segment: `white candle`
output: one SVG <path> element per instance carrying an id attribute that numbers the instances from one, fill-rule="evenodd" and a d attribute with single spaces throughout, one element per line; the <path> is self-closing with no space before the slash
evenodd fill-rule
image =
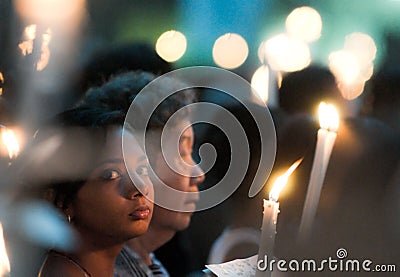
<path id="1" fill-rule="evenodd" d="M 0 221 L 0 276 L 7 276 L 7 275 L 10 271 L 10 264 L 9 259 L 7 255 L 6 249 L 4 241 L 2 225 Z"/>
<path id="2" fill-rule="evenodd" d="M 299 242 L 303 242 L 309 238 L 310 233 L 314 217 L 315 217 L 322 187 L 331 154 L 335 141 L 337 135 L 336 131 L 339 125 L 339 119 L 337 111 L 332 105 L 328 105 L 322 102 L 319 107 L 320 127 L 317 137 L 317 143 L 308 188 L 301 221 L 299 231 Z"/>
<path id="3" fill-rule="evenodd" d="M 269 266 L 268 261 L 274 259 L 273 250 L 275 242 L 276 231 L 276 227 L 279 210 L 279 203 L 277 202 L 279 195 L 281 191 L 287 183 L 290 176 L 300 163 L 301 163 L 302 159 L 300 159 L 293 164 L 285 173 L 277 178 L 269 195 L 269 200 L 263 200 L 263 208 L 264 206 L 260 241 L 257 264 L 256 277 L 267 276 L 271 276 L 272 272 Z M 265 270 L 260 270 L 260 268 L 265 268 Z M 260 265 L 260 261 L 265 261 L 263 262 Z"/>
<path id="4" fill-rule="evenodd" d="M 267 276 L 271 276 L 272 271 L 269 267 L 268 262 L 269 260 L 273 259 L 273 251 L 275 240 L 277 219 L 279 211 L 279 203 L 273 200 L 268 200 L 264 199 L 263 202 L 264 209 L 263 214 L 263 220 L 261 229 L 262 231 L 260 241 L 257 264 L 261 260 L 268 264 L 261 264 L 259 266 L 267 269 L 263 271 L 258 268 L 256 272 L 256 277 Z"/>

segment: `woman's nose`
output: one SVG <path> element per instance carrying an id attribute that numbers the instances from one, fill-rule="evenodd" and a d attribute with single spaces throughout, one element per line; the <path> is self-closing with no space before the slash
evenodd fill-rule
<path id="1" fill-rule="evenodd" d="M 133 172 L 130 177 L 131 181 L 132 181 L 130 185 L 130 198 L 133 198 L 138 197 L 144 195 L 144 196 L 148 196 L 152 189 L 152 185 L 148 178 L 143 179 L 135 172 Z"/>

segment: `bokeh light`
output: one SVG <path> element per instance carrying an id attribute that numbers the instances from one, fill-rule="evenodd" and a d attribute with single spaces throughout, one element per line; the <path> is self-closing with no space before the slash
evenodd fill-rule
<path id="1" fill-rule="evenodd" d="M 24 36 L 25 40 L 34 40 L 36 38 L 37 26 L 36 24 L 31 24 L 26 27 L 25 26 L 24 32 Z"/>
<path id="2" fill-rule="evenodd" d="M 374 41 L 369 35 L 362 33 L 353 33 L 345 37 L 344 49 L 353 53 L 357 58 L 361 66 L 371 63 L 375 58 L 377 49 Z"/>
<path id="3" fill-rule="evenodd" d="M 6 247 L 5 247 L 3 231 L 2 225 L 0 222 L 0 276 L 7 276 L 6 273 L 7 275 L 10 271 L 10 262 L 6 251 Z"/>
<path id="4" fill-rule="evenodd" d="M 14 158 L 18 155 L 20 150 L 20 146 L 15 134 L 13 130 L 1 125 L 0 124 L 0 129 L 2 146 L 4 146 L 7 153 L 10 159 Z M 5 152 L 3 150 L 3 148 L 1 152 Z"/>
<path id="5" fill-rule="evenodd" d="M 322 25 L 322 20 L 320 14 L 314 9 L 310 7 L 304 6 L 305 7 L 300 7 L 293 10 L 288 16 L 286 20 L 286 28 L 289 35 L 295 38 L 308 42 L 316 41 L 321 35 Z"/>
<path id="6" fill-rule="evenodd" d="M 26 56 L 27 55 L 32 54 L 33 50 L 33 42 L 36 37 L 37 27 L 37 25 L 35 24 L 31 24 L 27 26 L 26 26 L 23 33 L 23 40 L 18 46 L 21 51 L 22 55 Z"/>
<path id="7" fill-rule="evenodd" d="M 351 84 L 339 83 L 338 82 L 338 87 L 340 91 L 343 98 L 347 100 L 353 100 L 360 96 L 363 93 L 365 85 L 365 82 L 360 80 L 357 80 Z"/>
<path id="8" fill-rule="evenodd" d="M 353 100 L 362 94 L 365 86 L 365 82 L 372 77 L 374 70 L 373 62 L 376 56 L 377 49 L 374 40 L 367 34 L 357 32 L 346 36 L 343 49 L 338 51 L 332 52 L 329 57 L 329 67 L 331 71 L 335 76 L 339 88 L 344 98 L 348 100 Z"/>
<path id="9" fill-rule="evenodd" d="M 50 25 L 59 23 L 60 24 L 65 23 L 67 20 L 69 24 L 64 25 L 64 27 L 71 26 L 82 17 L 83 17 L 85 8 L 86 2 L 85 0 L 15 0 L 14 3 L 17 11 L 22 18 L 29 22 L 33 22 L 39 24 L 50 24 Z"/>
<path id="10" fill-rule="evenodd" d="M 4 77 L 1 71 L 0 74 L 0 97 L 2 95 L 3 91 Z"/>
<path id="11" fill-rule="evenodd" d="M 42 40 L 41 55 L 39 60 L 37 63 L 36 67 L 38 71 L 40 71 L 44 69 L 47 65 L 49 63 L 50 57 L 50 53 L 49 44 L 51 40 L 52 36 L 51 31 L 49 28 L 42 36 Z"/>
<path id="12" fill-rule="evenodd" d="M 318 116 L 321 128 L 333 131 L 337 131 L 338 130 L 340 121 L 338 112 L 334 105 L 330 104 L 326 104 L 325 102 L 321 102 L 319 105 L 318 110 Z"/>
<path id="13" fill-rule="evenodd" d="M 244 63 L 247 58 L 249 50 L 247 43 L 243 37 L 238 34 L 232 33 L 228 33 L 223 35 L 216 40 L 214 44 L 212 53 L 214 61 L 217 65 L 223 68 L 228 69 L 233 69 L 238 67 Z"/>
<path id="14" fill-rule="evenodd" d="M 269 64 L 272 69 L 279 71 L 291 72 L 300 70 L 308 66 L 311 62 L 311 56 L 310 52 L 309 47 L 306 43 L 300 40 L 296 39 L 290 37 L 285 34 L 280 34 L 266 41 L 265 46 L 265 54 Z"/>
<path id="15" fill-rule="evenodd" d="M 345 50 L 342 50 L 333 52 L 329 55 L 329 67 L 331 71 L 335 76 L 338 81 L 349 85 L 356 81 L 359 76 L 360 72 L 360 68 L 357 59 L 353 53 Z"/>
<path id="16" fill-rule="evenodd" d="M 158 55 L 163 59 L 168 62 L 174 62 L 181 58 L 184 54 L 186 50 L 187 46 L 187 41 L 185 35 L 180 32 L 175 30 L 171 30 L 161 34 L 157 40 L 155 48 Z"/>
<path id="17" fill-rule="evenodd" d="M 268 66 L 264 65 L 262 65 L 255 71 L 251 79 L 251 85 L 252 87 L 262 100 L 266 103 L 267 103 L 269 94 L 269 74 L 270 74 Z"/>
<path id="18" fill-rule="evenodd" d="M 258 48 L 258 52 L 257 52 L 259 60 L 263 65 L 266 61 L 265 52 L 265 41 L 261 42 Z"/>

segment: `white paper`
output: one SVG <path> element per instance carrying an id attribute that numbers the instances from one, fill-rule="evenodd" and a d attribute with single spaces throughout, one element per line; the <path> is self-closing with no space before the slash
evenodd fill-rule
<path id="1" fill-rule="evenodd" d="M 228 277 L 237 276 L 248 277 L 255 276 L 256 270 L 257 258 L 257 254 L 248 258 L 242 259 L 238 259 L 224 263 L 220 264 L 214 264 L 206 265 L 206 269 L 207 268 L 219 277 Z"/>

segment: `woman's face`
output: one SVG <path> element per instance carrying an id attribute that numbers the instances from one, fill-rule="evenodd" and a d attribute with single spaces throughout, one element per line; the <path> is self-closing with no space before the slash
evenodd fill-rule
<path id="1" fill-rule="evenodd" d="M 106 242 L 107 238 L 113 241 L 123 242 L 131 238 L 141 235 L 147 231 L 152 214 L 153 204 L 146 197 L 153 199 L 153 188 L 147 173 L 148 162 L 144 154 L 135 138 L 132 134 L 125 134 L 124 143 L 132 146 L 125 149 L 125 157 L 129 158 L 132 170 L 136 172 L 143 181 L 141 191 L 144 193 L 139 192 L 136 186 L 131 180 L 129 176 L 124 162 L 121 145 L 122 139 L 122 128 L 108 128 L 105 147 L 86 183 L 81 187 L 71 205 L 72 215 L 72 221 L 74 225 L 80 233 L 94 240 L 98 238 Z M 143 194 L 147 194 L 145 198 Z"/>

